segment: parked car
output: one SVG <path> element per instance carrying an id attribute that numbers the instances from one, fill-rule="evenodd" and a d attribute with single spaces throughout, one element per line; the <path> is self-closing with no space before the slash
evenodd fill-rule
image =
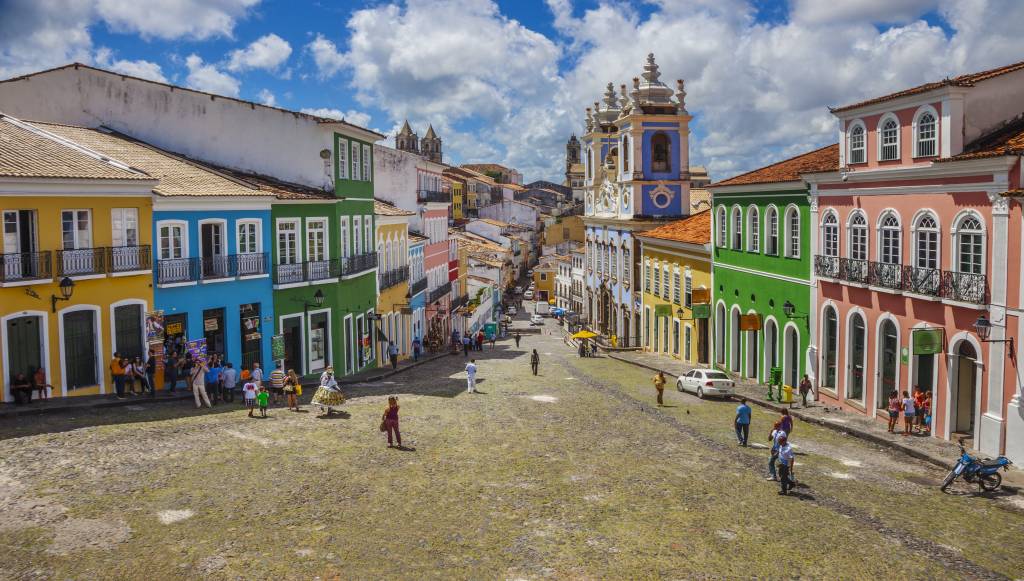
<path id="1" fill-rule="evenodd" d="M 728 396 L 734 393 L 735 385 L 728 375 L 715 369 L 693 369 L 678 378 L 676 384 L 678 390 L 692 392 L 702 399 L 706 396 Z"/>
<path id="2" fill-rule="evenodd" d="M 525 291 L 524 295 L 524 299 L 529 300 L 533 300 L 534 296 L 534 293 L 532 289 Z"/>
<path id="3" fill-rule="evenodd" d="M 544 316 L 537 314 L 533 314 L 530 318 L 530 325 L 544 325 Z"/>

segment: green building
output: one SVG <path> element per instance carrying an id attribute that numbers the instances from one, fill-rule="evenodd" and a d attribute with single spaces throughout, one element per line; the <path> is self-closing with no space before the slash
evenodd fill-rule
<path id="1" fill-rule="evenodd" d="M 766 383 L 774 366 L 782 369 L 784 383 L 795 387 L 804 373 L 813 376 L 814 346 L 814 321 L 809 196 L 800 174 L 836 170 L 838 162 L 838 145 L 833 145 L 710 185 L 713 196 L 713 289 L 714 361 L 719 367 L 744 377 Z"/>
<path id="2" fill-rule="evenodd" d="M 347 375 L 376 365 L 373 346 L 376 342 L 374 313 L 377 295 L 377 256 L 374 239 L 373 143 L 385 136 L 353 126 L 344 126 L 344 132 L 335 131 L 333 135 L 333 162 L 335 185 L 334 192 L 266 181 L 263 186 L 277 190 L 279 201 L 272 206 L 273 237 L 272 268 L 276 330 L 283 336 L 285 367 L 304 375 L 315 374 L 332 365 L 337 375 Z"/>

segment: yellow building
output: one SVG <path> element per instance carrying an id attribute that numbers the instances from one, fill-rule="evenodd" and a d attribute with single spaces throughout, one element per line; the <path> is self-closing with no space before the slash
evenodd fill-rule
<path id="1" fill-rule="evenodd" d="M 376 313 L 382 317 L 378 320 L 379 329 L 386 336 L 378 344 L 380 361 L 388 361 L 388 340 L 393 341 L 399 351 L 399 360 L 412 356 L 412 312 L 409 303 L 409 246 L 408 229 L 411 218 L 416 214 L 375 199 L 376 237 L 378 260 L 378 293 Z"/>
<path id="2" fill-rule="evenodd" d="M 466 218 L 463 210 L 465 182 L 462 180 L 454 178 L 449 178 L 451 182 L 452 208 L 452 218 L 455 220 L 462 220 Z"/>
<path id="3" fill-rule="evenodd" d="M 708 363 L 710 350 L 710 303 L 711 281 L 710 213 L 705 211 L 639 234 L 641 243 L 643 342 L 643 350 L 661 354 L 695 365 Z"/>
<path id="4" fill-rule="evenodd" d="M 0 114 L 0 208 L 4 228 L 2 266 L 0 274 L 0 379 L 3 383 L 3 401 L 13 401 L 12 383 L 18 373 L 31 377 L 40 367 L 53 397 L 103 394 L 113 392 L 109 364 L 114 352 L 132 356 L 146 354 L 145 315 L 153 303 L 151 263 L 152 191 L 159 181 L 145 173 L 60 138 L 35 126 Z"/>
<path id="5" fill-rule="evenodd" d="M 555 255 L 542 257 L 538 264 L 533 270 L 534 296 L 536 300 L 550 302 L 554 301 L 556 297 L 555 288 L 555 281 L 557 273 L 557 261 L 566 259 L 566 257 Z"/>
<path id="6" fill-rule="evenodd" d="M 555 223 L 545 227 L 543 233 L 543 245 L 552 245 L 556 246 L 571 242 L 585 243 L 585 227 L 582 217 L 578 216 L 567 216 L 555 218 Z"/>

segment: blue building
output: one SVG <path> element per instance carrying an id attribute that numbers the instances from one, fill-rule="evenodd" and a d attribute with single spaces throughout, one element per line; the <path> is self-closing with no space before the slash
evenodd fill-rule
<path id="1" fill-rule="evenodd" d="M 409 304 L 412 312 L 411 321 L 411 337 L 419 338 L 421 342 L 425 340 L 426 326 L 425 311 L 427 282 L 424 264 L 424 248 L 429 239 L 410 232 L 408 236 L 409 242 Z"/>

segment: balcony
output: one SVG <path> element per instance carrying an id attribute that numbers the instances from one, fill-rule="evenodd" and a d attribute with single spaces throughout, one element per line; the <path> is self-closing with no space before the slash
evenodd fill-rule
<path id="1" fill-rule="evenodd" d="M 165 259 L 157 260 L 156 277 L 157 285 L 173 285 L 178 284 L 193 283 L 199 280 L 200 276 L 200 258 L 179 258 L 177 259 Z"/>
<path id="2" fill-rule="evenodd" d="M 51 252 L 45 251 L 43 252 L 34 252 L 2 254 L 2 272 L 0 272 L 0 284 L 26 283 L 32 281 L 38 281 L 53 280 Z"/>
<path id="3" fill-rule="evenodd" d="M 391 288 L 399 284 L 408 280 L 409 272 L 408 266 L 402 266 L 379 274 L 378 277 L 380 291 Z"/>
<path id="4" fill-rule="evenodd" d="M 149 272 L 152 267 L 152 253 L 150 245 L 131 246 L 111 247 L 106 248 L 106 263 L 110 274 L 116 275 L 142 271 Z"/>
<path id="5" fill-rule="evenodd" d="M 362 254 L 349 257 L 343 259 L 342 270 L 341 274 L 344 276 L 354 275 L 377 267 L 378 256 L 376 252 L 369 252 Z"/>
<path id="6" fill-rule="evenodd" d="M 86 248 L 80 249 L 57 250 L 57 278 L 66 277 L 106 275 L 105 263 L 106 253 L 104 248 Z"/>
<path id="7" fill-rule="evenodd" d="M 430 190 L 417 190 L 417 197 L 419 202 L 425 202 L 451 203 L 451 196 L 450 192 L 446 192 Z"/>
<path id="8" fill-rule="evenodd" d="M 201 257 L 200 262 L 201 267 L 200 272 L 202 280 L 215 280 L 229 278 L 234 276 L 234 272 L 232 256 L 226 255 L 216 255 L 216 256 Z"/>
<path id="9" fill-rule="evenodd" d="M 819 277 L 835 279 L 851 283 L 879 287 L 890 291 L 912 293 L 920 296 L 978 305 L 984 305 L 987 299 L 987 279 L 984 274 L 964 273 L 902 265 L 817 255 L 814 261 L 815 274 Z"/>
<path id="10" fill-rule="evenodd" d="M 273 273 L 273 285 L 286 285 L 321 281 L 338 278 L 341 273 L 341 261 L 336 259 L 307 261 L 299 263 L 279 264 L 275 265 Z"/>
<path id="11" fill-rule="evenodd" d="M 410 286 L 410 296 L 414 296 L 424 291 L 427 287 L 427 279 L 424 277 L 418 280 L 411 283 Z"/>
<path id="12" fill-rule="evenodd" d="M 468 304 L 469 300 L 468 295 L 464 294 L 456 297 L 451 301 L 450 307 L 450 311 L 454 312 L 458 309 Z"/>
<path id="13" fill-rule="evenodd" d="M 449 294 L 452 286 L 450 281 L 449 281 L 430 291 L 428 295 L 428 302 L 433 303 L 438 302 L 442 298 Z"/>
<path id="14" fill-rule="evenodd" d="M 266 253 L 245 253 L 236 255 L 236 272 L 238 276 L 257 276 L 269 274 L 269 255 Z"/>

